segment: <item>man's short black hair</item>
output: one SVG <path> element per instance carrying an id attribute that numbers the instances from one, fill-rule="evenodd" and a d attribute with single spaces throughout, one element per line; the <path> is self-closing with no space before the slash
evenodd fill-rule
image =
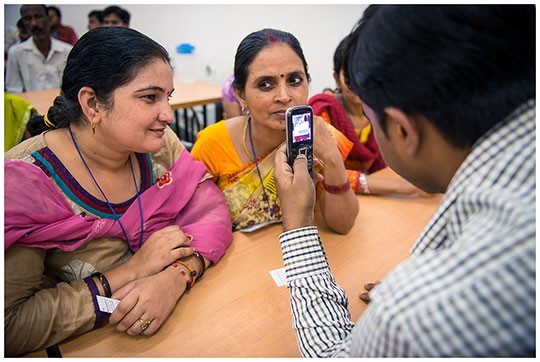
<path id="1" fill-rule="evenodd" d="M 384 108 L 395 107 L 412 116 L 423 115 L 454 145 L 460 147 L 472 146 L 478 139 L 497 123 L 501 121 L 523 102 L 535 98 L 535 5 L 372 5 L 366 9 L 363 16 L 351 34 L 351 38 L 344 57 L 344 72 L 351 88 L 376 114 L 382 128 L 386 133 Z"/>
<path id="2" fill-rule="evenodd" d="M 126 10 L 114 5 L 106 8 L 103 12 L 103 18 L 104 18 L 110 14 L 114 14 L 120 18 L 125 24 L 129 25 L 130 17 L 130 13 Z"/>
<path id="3" fill-rule="evenodd" d="M 103 11 L 99 10 L 93 10 L 88 13 L 88 18 L 92 17 L 96 17 L 100 22 L 101 24 L 103 21 Z"/>

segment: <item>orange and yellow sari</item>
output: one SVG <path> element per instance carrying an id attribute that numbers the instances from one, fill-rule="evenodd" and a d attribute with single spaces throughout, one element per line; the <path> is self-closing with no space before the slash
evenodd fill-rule
<path id="1" fill-rule="evenodd" d="M 223 193 L 229 208 L 234 231 L 252 231 L 269 224 L 282 221 L 282 213 L 274 182 L 274 157 L 276 150 L 268 153 L 257 159 L 257 165 L 253 162 L 243 165 L 240 161 L 224 122 L 219 122 L 204 129 L 198 134 L 198 138 L 191 152 L 194 158 L 206 164 L 208 172 L 212 174 L 218 187 Z M 343 159 L 345 159 L 352 147 L 352 143 L 342 134 L 329 124 L 328 126 L 330 132 L 336 141 Z M 263 180 L 264 190 L 261 184 L 260 178 Z M 322 183 L 318 188 L 318 193 L 322 188 Z"/>

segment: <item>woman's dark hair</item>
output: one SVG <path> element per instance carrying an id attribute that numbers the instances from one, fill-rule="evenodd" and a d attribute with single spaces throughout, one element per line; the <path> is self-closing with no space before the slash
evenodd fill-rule
<path id="1" fill-rule="evenodd" d="M 339 75 L 340 71 L 342 70 L 343 64 L 343 59 L 345 51 L 346 48 L 348 44 L 349 36 L 346 36 L 338 45 L 334 53 L 333 60 L 333 69 L 335 73 Z"/>
<path id="2" fill-rule="evenodd" d="M 48 111 L 47 115 L 49 120 L 58 128 L 68 127 L 71 123 L 75 124 L 83 120 L 83 115 L 78 99 L 79 90 L 84 87 L 89 87 L 93 89 L 99 102 L 108 107 L 112 106 L 113 94 L 116 89 L 128 83 L 134 79 L 138 70 L 148 65 L 158 58 L 170 64 L 170 59 L 166 50 L 156 42 L 145 35 L 133 29 L 122 27 L 100 27 L 85 33 L 74 46 L 69 54 L 62 78 L 61 95 L 55 99 L 54 104 Z M 40 133 L 33 124 L 28 129 Z M 41 131 L 46 130 L 46 125 L 42 122 L 43 126 Z"/>
<path id="3" fill-rule="evenodd" d="M 291 48 L 299 57 L 302 61 L 308 82 L 311 80 L 310 76 L 308 72 L 308 67 L 302 49 L 298 40 L 290 33 L 274 29 L 267 28 L 251 33 L 243 39 L 239 45 L 235 56 L 233 88 L 242 91 L 245 89 L 248 71 L 248 67 L 259 52 L 263 49 L 275 43 L 287 43 Z"/>
<path id="4" fill-rule="evenodd" d="M 535 55 L 536 51 L 535 30 L 535 5 L 396 5 L 392 6 L 376 5 L 368 7 L 351 35 L 344 59 L 343 71 L 352 89 L 376 114 L 382 129 L 386 133 L 386 117 L 384 108 L 395 107 L 410 115 L 423 115 L 454 145 L 460 147 L 471 146 L 494 125 L 500 122 L 522 103 L 535 97 Z"/>

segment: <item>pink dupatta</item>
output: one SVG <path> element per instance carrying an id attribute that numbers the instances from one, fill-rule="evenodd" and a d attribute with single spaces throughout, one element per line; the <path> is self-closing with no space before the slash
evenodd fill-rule
<path id="1" fill-rule="evenodd" d="M 45 249 L 56 248 L 66 251 L 71 251 L 94 239 L 101 237 L 115 237 L 124 238 L 121 228 L 116 220 L 77 215 L 52 180 L 38 168 L 26 162 L 16 160 L 5 162 L 5 250 L 13 245 L 41 248 Z M 194 236 L 191 246 L 208 259 L 215 263 L 219 260 L 232 240 L 232 227 L 228 208 L 223 195 L 211 178 L 201 182 L 206 173 L 205 164 L 194 160 L 190 153 L 185 149 L 170 169 L 151 187 L 140 195 L 144 223 L 143 244 L 150 235 L 164 227 L 175 224 L 186 233 Z M 133 202 L 120 219 L 128 237 L 133 251 L 137 251 L 140 235 L 140 214 L 138 202 Z"/>

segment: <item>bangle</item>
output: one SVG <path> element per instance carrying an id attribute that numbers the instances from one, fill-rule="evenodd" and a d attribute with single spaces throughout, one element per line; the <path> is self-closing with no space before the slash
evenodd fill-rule
<path id="1" fill-rule="evenodd" d="M 366 176 L 366 174 L 362 172 L 363 173 L 360 173 L 359 179 L 360 185 L 362 189 L 364 194 L 370 194 L 370 192 L 367 181 Z"/>
<path id="2" fill-rule="evenodd" d="M 198 257 L 201 262 L 202 266 L 202 270 L 200 274 L 200 275 L 197 276 L 198 279 L 202 277 L 205 272 L 206 267 L 204 258 L 201 254 L 196 251 L 194 251 L 194 255 Z"/>
<path id="3" fill-rule="evenodd" d="M 91 277 L 97 276 L 99 280 L 100 281 L 104 291 L 105 296 L 109 298 L 113 295 L 112 294 L 110 286 L 108 281 L 104 275 L 100 272 L 96 272 L 91 275 Z"/>
<path id="4" fill-rule="evenodd" d="M 173 263 L 173 267 L 176 268 L 178 268 L 180 272 L 184 277 L 186 280 L 186 291 L 189 291 L 191 287 L 192 281 L 191 277 L 189 277 L 185 271 L 183 269 L 179 268 L 177 263 Z"/>
<path id="5" fill-rule="evenodd" d="M 328 192 L 332 194 L 342 194 L 346 192 L 350 189 L 350 182 L 347 178 L 347 182 L 341 185 L 337 186 L 332 186 L 328 185 L 325 183 L 323 183 L 324 187 L 324 189 Z"/>
<path id="6" fill-rule="evenodd" d="M 184 265 L 189 271 L 190 280 L 187 282 L 190 283 L 190 288 L 195 283 L 196 275 L 197 277 L 197 272 L 186 263 L 180 260 L 178 260 L 175 262 Z M 183 271 L 182 269 L 181 271 Z"/>

